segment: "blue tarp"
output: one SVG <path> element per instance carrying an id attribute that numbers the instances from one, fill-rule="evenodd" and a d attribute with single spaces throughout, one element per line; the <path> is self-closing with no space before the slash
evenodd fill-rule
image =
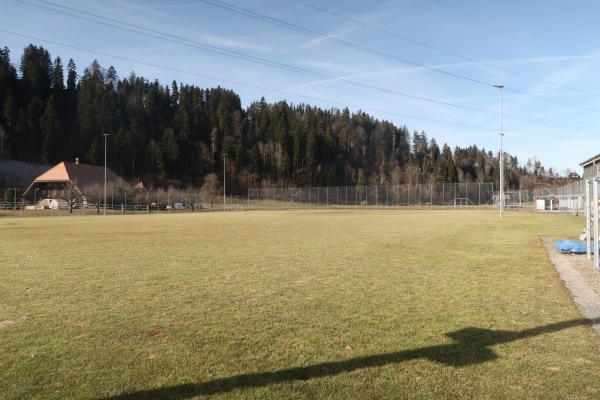
<path id="1" fill-rule="evenodd" d="M 554 242 L 554 246 L 562 253 L 566 254 L 577 253 L 587 253 L 587 242 L 583 240 L 576 240 L 562 239 Z M 594 249 L 592 244 L 591 252 L 593 255 Z"/>

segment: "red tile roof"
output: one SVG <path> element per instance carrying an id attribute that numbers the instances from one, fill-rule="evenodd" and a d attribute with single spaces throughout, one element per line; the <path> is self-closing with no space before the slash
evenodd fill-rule
<path id="1" fill-rule="evenodd" d="M 70 181 L 69 176 L 67 172 L 65 162 L 61 162 L 61 163 L 53 167 L 49 170 L 35 179 L 35 182 L 58 182 L 56 181 L 66 182 Z"/>
<path id="2" fill-rule="evenodd" d="M 38 183 L 60 182 L 63 183 L 71 182 L 80 190 L 85 187 L 96 184 L 104 185 L 105 166 L 96 166 L 71 162 L 61 162 L 38 177 L 29 188 L 26 192 Z M 119 179 L 117 175 L 113 173 L 110 169 L 106 169 L 106 179 L 107 183 L 111 183 L 115 182 Z"/>
<path id="3" fill-rule="evenodd" d="M 71 182 L 80 187 L 86 186 L 93 184 L 104 183 L 104 178 L 105 168 L 102 166 L 96 166 L 71 162 L 61 162 L 61 163 L 52 168 L 48 171 L 37 178 L 34 182 Z M 108 169 L 106 169 L 107 182 L 113 182 L 117 180 L 118 176 Z"/>

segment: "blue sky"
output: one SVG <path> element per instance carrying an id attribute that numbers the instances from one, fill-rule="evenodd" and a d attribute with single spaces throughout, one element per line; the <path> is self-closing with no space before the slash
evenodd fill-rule
<path id="1" fill-rule="evenodd" d="M 458 0 L 321 1 L 311 0 L 174 0 L 169 2 L 133 0 L 75 1 L 3 0 L 0 16 L 0 47 L 8 46 L 17 69 L 23 49 L 30 43 L 46 48 L 53 59 L 59 55 L 66 66 L 69 58 L 74 59 L 79 74 L 96 59 L 104 69 L 114 65 L 121 79 L 131 73 L 170 86 L 173 80 L 206 88 L 219 85 L 239 93 L 244 108 L 264 96 L 269 103 L 284 100 L 294 104 L 303 103 L 324 108 L 363 110 L 376 118 L 407 126 L 410 131 L 423 131 L 441 145 L 466 147 L 472 145 L 497 153 L 500 145 L 500 90 L 493 85 L 504 85 L 502 96 L 504 151 L 518 157 L 521 166 L 536 156 L 544 166 L 562 174 L 568 169 L 582 173 L 578 164 L 600 152 L 597 139 L 600 135 L 600 23 L 600 3 L 596 0 L 567 1 L 559 0 L 498 1 Z"/>

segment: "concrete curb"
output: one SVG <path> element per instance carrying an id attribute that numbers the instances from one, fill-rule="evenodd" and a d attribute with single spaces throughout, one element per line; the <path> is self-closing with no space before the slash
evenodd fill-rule
<path id="1" fill-rule="evenodd" d="M 553 245 L 553 240 L 548 237 L 543 237 L 542 242 L 547 250 L 549 257 L 567 288 L 570 292 L 578 308 L 582 315 L 590 320 L 590 324 L 600 338 L 600 272 L 596 271 L 591 262 L 585 255 L 573 254 L 561 254 Z"/>

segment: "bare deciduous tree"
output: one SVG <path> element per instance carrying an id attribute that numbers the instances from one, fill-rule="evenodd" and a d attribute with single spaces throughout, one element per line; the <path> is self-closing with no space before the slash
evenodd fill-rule
<path id="1" fill-rule="evenodd" d="M 92 206 L 96 209 L 96 213 L 99 214 L 101 205 L 104 201 L 104 185 L 97 183 L 93 183 L 88 185 L 81 188 L 83 195 L 88 206 Z"/>
<path id="2" fill-rule="evenodd" d="M 212 208 L 215 199 L 219 194 L 221 192 L 221 188 L 218 176 L 214 172 L 205 176 L 203 184 L 201 188 L 201 193 L 209 197 L 210 207 Z"/>
<path id="3" fill-rule="evenodd" d="M 117 181 L 113 182 L 107 184 L 107 197 L 109 192 L 113 203 L 120 204 L 123 211 L 126 209 L 127 201 L 132 199 L 132 188 L 131 184 L 122 179 L 118 179 Z"/>
<path id="4" fill-rule="evenodd" d="M 83 200 L 82 196 L 80 192 L 77 188 L 75 183 L 70 182 L 65 185 L 65 187 L 61 190 L 56 191 L 56 197 L 66 202 L 69 208 L 69 213 L 72 213 L 75 205 L 79 202 Z"/>

